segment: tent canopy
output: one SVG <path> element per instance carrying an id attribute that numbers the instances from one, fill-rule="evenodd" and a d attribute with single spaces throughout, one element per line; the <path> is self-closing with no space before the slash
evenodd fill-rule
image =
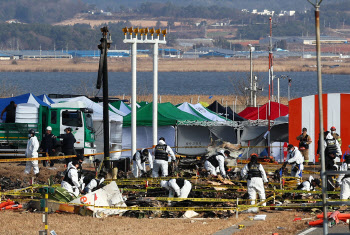
<path id="1" fill-rule="evenodd" d="M 210 110 L 209 110 L 202 106 L 203 105 L 199 103 L 194 105 L 186 102 L 185 102 L 181 104 L 176 107 L 183 111 L 191 114 L 200 118 L 202 118 L 209 121 L 216 121 L 225 122 L 226 120 Z"/>
<path id="2" fill-rule="evenodd" d="M 257 109 L 258 111 L 258 107 L 248 107 L 246 108 L 242 111 L 239 113 L 237 114 L 240 115 L 242 117 L 244 117 L 250 114 L 251 113 L 256 111 Z"/>
<path id="3" fill-rule="evenodd" d="M 110 105 L 119 110 L 125 114 L 127 115 L 128 114 L 131 112 L 131 108 L 122 101 L 117 101 L 110 103 Z"/>
<path id="4" fill-rule="evenodd" d="M 45 94 L 44 94 L 37 96 L 38 98 L 47 104 L 50 105 L 54 103 L 54 101 Z"/>
<path id="5" fill-rule="evenodd" d="M 79 101 L 83 102 L 86 106 L 87 108 L 91 108 L 93 110 L 93 114 L 92 116 L 94 121 L 102 121 L 103 119 L 103 107 L 99 104 L 92 101 L 86 97 L 84 96 L 80 96 L 78 97 L 70 98 L 66 98 L 54 99 L 54 102 L 58 103 L 65 102 L 72 102 Z M 122 122 L 123 119 L 121 113 L 120 115 L 111 111 L 109 111 L 109 115 L 110 121 L 121 122 Z"/>
<path id="6" fill-rule="evenodd" d="M 34 95 L 30 93 L 29 93 L 18 96 L 8 98 L 4 98 L 0 99 L 0 112 L 2 112 L 6 106 L 10 104 L 11 101 L 13 101 L 17 104 L 22 104 L 27 103 L 35 105 L 38 109 L 40 105 L 45 106 L 51 106 L 47 104 Z M 6 113 L 5 112 L 3 118 L 5 121 L 6 117 Z"/>
<path id="7" fill-rule="evenodd" d="M 203 119 L 182 111 L 175 107 L 175 106 L 168 102 L 169 103 L 162 103 L 158 104 L 158 126 L 175 126 L 177 121 L 207 121 Z M 152 126 L 153 107 L 153 103 L 150 103 L 137 110 L 137 126 Z M 130 115 L 125 116 L 123 120 L 123 127 L 131 126 L 131 113 Z"/>
<path id="8" fill-rule="evenodd" d="M 227 107 L 227 111 L 226 111 L 226 107 L 222 106 L 219 102 L 215 101 L 207 107 L 206 108 L 218 114 L 224 118 L 226 118 L 226 114 L 227 112 L 227 119 L 229 119 L 235 121 L 245 121 L 246 119 L 233 112 L 231 108 L 229 107 Z"/>
<path id="9" fill-rule="evenodd" d="M 266 103 L 266 104 L 257 109 L 256 109 L 249 113 L 246 112 L 248 111 L 243 110 L 240 114 L 244 112 L 247 113 L 244 117 L 243 115 L 243 117 L 250 120 L 265 119 L 263 120 L 268 119 L 268 103 Z M 270 119 L 273 120 L 281 116 L 285 116 L 288 115 L 288 106 L 283 105 L 276 102 L 271 102 L 271 114 Z"/>

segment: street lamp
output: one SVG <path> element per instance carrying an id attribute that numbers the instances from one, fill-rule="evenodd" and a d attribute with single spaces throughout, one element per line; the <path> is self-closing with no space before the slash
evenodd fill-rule
<path id="1" fill-rule="evenodd" d="M 131 61 L 132 67 L 132 84 L 131 121 L 131 157 L 136 153 L 136 101 L 136 89 L 137 81 L 136 76 L 137 66 L 136 62 L 137 54 L 137 44 L 139 43 L 154 44 L 153 57 L 153 72 L 154 78 L 153 83 L 154 87 L 153 100 L 153 145 L 157 145 L 158 120 L 157 116 L 158 112 L 158 52 L 158 44 L 166 44 L 165 37 L 167 33 L 166 30 L 156 29 L 151 28 L 151 29 L 146 28 L 140 29 L 137 28 L 133 29 L 132 27 L 128 29 L 125 27 L 122 31 L 124 32 L 125 38 L 122 42 L 132 44 L 132 57 Z M 164 35 L 161 41 L 160 39 L 160 34 Z M 151 39 L 148 39 L 148 34 L 151 34 Z M 153 37 L 155 33 L 157 36 Z M 137 35 L 140 34 L 140 37 Z"/>

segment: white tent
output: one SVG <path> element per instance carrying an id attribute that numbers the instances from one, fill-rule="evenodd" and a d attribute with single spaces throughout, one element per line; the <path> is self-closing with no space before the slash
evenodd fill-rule
<path id="1" fill-rule="evenodd" d="M 131 112 L 128 108 L 128 111 L 130 112 L 124 112 L 120 110 L 119 110 L 110 104 L 109 105 L 110 110 L 111 110 L 116 113 L 122 116 L 125 116 Z M 103 103 L 100 103 L 101 106 L 103 106 Z"/>
<path id="2" fill-rule="evenodd" d="M 193 115 L 201 118 L 206 119 L 209 121 L 214 121 L 223 122 L 227 121 L 221 117 L 210 111 L 204 107 L 199 103 L 194 105 L 186 102 L 183 103 L 176 108 L 178 108 L 183 111 Z"/>
<path id="3" fill-rule="evenodd" d="M 56 99 L 52 100 L 57 104 L 53 104 L 53 106 L 58 105 L 63 102 L 66 102 L 66 103 L 61 105 L 67 105 L 67 101 L 68 102 L 71 103 L 81 102 L 85 104 L 86 108 L 90 108 L 94 111 L 92 116 L 95 133 L 95 143 L 97 147 L 97 152 L 103 152 L 103 107 L 99 104 L 92 101 L 84 96 L 79 96 L 81 97 L 69 98 Z M 122 129 L 123 117 L 113 112 L 109 111 L 110 127 L 110 151 L 117 151 L 121 150 L 122 138 Z M 118 160 L 122 154 L 120 152 L 110 154 L 111 160 Z M 103 158 L 100 154 L 97 158 Z"/>

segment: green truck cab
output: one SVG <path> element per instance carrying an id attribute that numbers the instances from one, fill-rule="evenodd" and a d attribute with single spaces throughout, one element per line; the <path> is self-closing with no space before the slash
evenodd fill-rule
<path id="1" fill-rule="evenodd" d="M 25 151 L 28 138 L 28 132 L 30 129 L 34 129 L 40 143 L 48 125 L 52 127 L 52 134 L 58 136 L 64 133 L 64 129 L 68 127 L 72 128 L 72 132 L 75 136 L 76 142 L 74 146 L 77 153 L 86 154 L 92 154 L 96 153 L 95 136 L 92 118 L 93 110 L 85 107 L 81 103 L 72 105 L 67 103 L 67 107 L 62 103 L 54 104 L 50 107 L 42 106 L 38 108 L 32 106 L 32 110 L 37 110 L 37 114 L 30 113 L 21 115 L 28 118 L 31 115 L 37 118 L 27 119 L 31 122 L 26 123 L 22 120 L 17 124 L 17 115 L 19 116 L 16 110 L 16 123 L 0 123 L 0 151 L 4 153 L 15 153 Z M 57 138 L 57 155 L 60 155 L 60 142 Z M 22 106 L 20 103 L 17 108 Z M 22 155 L 16 154 L 18 156 Z"/>

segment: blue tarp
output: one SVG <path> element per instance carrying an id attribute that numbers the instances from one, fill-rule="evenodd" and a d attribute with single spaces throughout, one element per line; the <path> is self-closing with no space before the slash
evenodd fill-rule
<path id="1" fill-rule="evenodd" d="M 29 93 L 18 96 L 8 98 L 4 98 L 0 99 L 0 112 L 2 112 L 6 106 L 10 104 L 11 101 L 13 101 L 17 104 L 26 103 L 32 103 L 38 106 L 40 105 L 49 107 L 49 105 L 44 102 L 34 95 L 30 93 Z M 6 112 L 3 117 L 3 120 L 6 120 Z"/>

